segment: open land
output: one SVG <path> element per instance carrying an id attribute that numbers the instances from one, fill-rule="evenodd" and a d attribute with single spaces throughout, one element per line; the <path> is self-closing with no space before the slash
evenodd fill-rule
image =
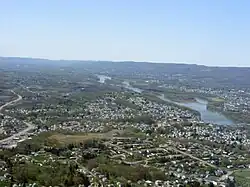
<path id="1" fill-rule="evenodd" d="M 250 96 L 248 80 L 250 73 L 249 68 L 217 68 L 191 65 L 158 64 L 125 62 L 118 63 L 110 62 L 89 62 L 65 61 L 52 63 L 48 60 L 43 60 L 15 58 L 2 58 L 0 66 L 4 82 L 0 88 L 0 139 L 0 186 L 130 186 L 238 186 L 250 186 L 249 178 L 250 158 L 249 153 L 250 143 L 249 128 Z M 207 108 L 221 113 L 235 121 L 235 125 L 221 125 L 214 123 L 205 123 L 198 112 L 169 101 L 189 103 L 195 102 L 197 98 L 207 101 Z M 243 78 L 238 80 L 236 75 L 245 73 Z"/>

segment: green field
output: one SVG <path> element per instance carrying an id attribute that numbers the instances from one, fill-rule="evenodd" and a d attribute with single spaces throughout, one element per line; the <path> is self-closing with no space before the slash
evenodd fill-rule
<path id="1" fill-rule="evenodd" d="M 250 187 L 250 169 L 246 169 L 244 170 L 240 170 L 235 172 L 234 174 L 236 181 L 237 184 L 242 187 Z"/>
<path id="2" fill-rule="evenodd" d="M 80 135 L 76 135 L 58 134 L 54 134 L 48 138 L 49 143 L 57 145 L 61 145 L 76 144 L 82 143 L 88 140 L 96 139 L 100 139 L 105 138 L 105 135 L 100 133 L 89 133 L 87 134 Z"/>

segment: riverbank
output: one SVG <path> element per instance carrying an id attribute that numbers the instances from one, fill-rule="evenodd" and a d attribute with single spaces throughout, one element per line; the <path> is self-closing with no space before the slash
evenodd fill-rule
<path id="1" fill-rule="evenodd" d="M 196 93 L 195 94 L 194 92 L 193 97 L 195 101 L 189 102 L 177 102 L 178 104 L 186 106 L 199 111 L 201 113 L 201 117 L 204 122 L 213 123 L 215 123 L 221 125 L 233 125 L 237 122 L 223 112 L 222 111 L 224 105 L 224 100 L 221 99 L 216 97 L 206 96 Z M 189 99 L 192 94 L 188 93 L 187 96 Z M 183 92 L 181 97 L 185 97 L 185 92 Z"/>
<path id="2" fill-rule="evenodd" d="M 226 116 L 219 112 L 218 111 L 210 110 L 208 108 L 209 101 L 207 100 L 203 100 L 204 96 L 202 98 L 193 97 L 193 99 L 189 102 L 185 99 L 183 103 L 183 97 L 184 99 L 185 97 L 185 92 L 182 92 L 182 96 L 177 98 L 182 98 L 181 100 L 177 99 L 174 101 L 168 98 L 167 98 L 165 93 L 160 95 L 158 94 L 157 93 L 157 97 L 161 99 L 166 101 L 166 102 L 174 104 L 178 106 L 179 107 L 185 107 L 185 109 L 188 109 L 194 112 L 194 110 L 196 115 L 198 114 L 199 118 L 206 123 L 209 123 L 221 125 L 233 125 L 236 123 L 235 122 Z M 172 98 L 174 97 L 174 93 L 172 91 Z M 190 98 L 190 94 L 186 96 Z M 180 91 L 179 94 L 180 96 Z"/>
<path id="3" fill-rule="evenodd" d="M 232 111 L 225 111 L 223 110 L 224 106 L 224 100 L 208 100 L 208 104 L 207 106 L 208 110 L 210 110 L 221 114 L 225 116 L 236 124 L 239 123 L 249 123 L 250 125 L 250 116 L 247 115 L 242 112 Z"/>
<path id="4" fill-rule="evenodd" d="M 162 103 L 174 106 L 180 108 L 184 110 L 187 110 L 194 115 L 200 120 L 201 118 L 201 114 L 197 111 L 187 107 L 183 106 L 181 106 L 172 102 L 167 99 L 164 99 L 164 96 L 161 94 L 157 94 L 143 93 L 143 97 L 144 97 L 150 100 L 150 101 L 159 102 L 157 103 Z"/>
<path id="5" fill-rule="evenodd" d="M 206 123 L 209 123 L 221 125 L 232 125 L 235 123 L 221 113 L 212 111 L 208 109 L 209 102 L 214 103 L 212 106 L 216 106 L 217 103 L 222 103 L 221 99 L 211 99 L 216 97 L 208 97 L 201 95 L 197 93 L 189 93 L 178 90 L 170 90 L 162 89 L 158 91 L 154 91 L 144 90 L 143 89 L 132 86 L 129 81 L 124 81 L 121 86 L 127 89 L 140 94 L 143 94 L 143 96 L 151 100 L 163 102 L 167 103 L 170 105 L 178 106 L 178 107 L 183 109 L 188 110 L 200 120 L 201 120 Z"/>

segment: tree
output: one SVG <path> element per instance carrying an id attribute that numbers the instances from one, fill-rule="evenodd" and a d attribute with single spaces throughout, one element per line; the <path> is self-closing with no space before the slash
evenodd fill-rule
<path id="1" fill-rule="evenodd" d="M 95 160 L 97 159 L 90 159 L 89 161 L 88 159 L 87 166 L 88 170 L 90 170 L 91 172 L 92 169 L 97 167 L 98 165 L 97 161 Z"/>
<path id="2" fill-rule="evenodd" d="M 16 175 L 17 182 L 23 186 L 24 187 L 25 187 L 28 182 L 28 172 L 26 167 L 22 166 L 18 166 L 17 170 Z"/>
<path id="3" fill-rule="evenodd" d="M 14 183 L 13 170 L 13 165 L 12 161 L 8 158 L 7 157 L 5 161 L 8 169 L 8 171 L 10 175 L 10 187 L 12 187 Z"/>
<path id="4" fill-rule="evenodd" d="M 232 180 L 231 181 L 229 177 L 227 181 L 226 187 L 235 187 L 235 180 L 234 179 Z"/>
<path id="5" fill-rule="evenodd" d="M 90 182 L 87 176 L 83 175 L 82 174 L 83 181 L 83 185 L 86 187 L 90 186 Z"/>
<path id="6" fill-rule="evenodd" d="M 69 144 L 68 147 L 69 150 L 71 150 L 75 147 L 74 146 L 73 144 Z"/>
<path id="7" fill-rule="evenodd" d="M 214 187 L 214 185 L 211 181 L 208 186 L 209 187 Z"/>

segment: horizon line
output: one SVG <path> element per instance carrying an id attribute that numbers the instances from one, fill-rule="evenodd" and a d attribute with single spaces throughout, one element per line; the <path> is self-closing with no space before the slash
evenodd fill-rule
<path id="1" fill-rule="evenodd" d="M 179 61 L 172 62 L 154 61 L 143 61 L 125 60 L 95 60 L 85 59 L 87 60 L 79 59 L 57 59 L 38 57 L 20 56 L 0 56 L 0 60 L 2 58 L 13 58 L 28 59 L 39 60 L 56 61 L 60 62 L 61 61 L 68 61 L 85 62 L 108 62 L 123 63 L 127 62 L 140 63 L 160 64 L 168 64 L 185 65 L 192 65 L 209 67 L 218 68 L 250 68 L 250 64 L 249 66 L 230 66 L 218 65 L 218 66 L 202 64 L 198 63 L 184 62 L 177 62 Z"/>

